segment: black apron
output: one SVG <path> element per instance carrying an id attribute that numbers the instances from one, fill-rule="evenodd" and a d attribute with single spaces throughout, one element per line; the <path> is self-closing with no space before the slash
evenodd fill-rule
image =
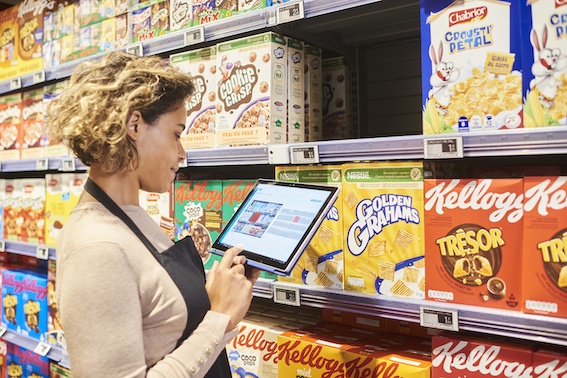
<path id="1" fill-rule="evenodd" d="M 85 185 L 85 190 L 125 223 L 131 229 L 168 273 L 181 292 L 187 307 L 188 315 L 186 327 L 181 337 L 177 342 L 177 346 L 187 339 L 202 321 L 205 315 L 210 308 L 210 302 L 205 287 L 205 273 L 201 258 L 191 238 L 187 237 L 177 242 L 171 247 L 160 254 L 135 224 L 113 200 L 96 184 L 92 180 L 88 179 Z M 231 376 L 226 350 L 223 350 L 205 377 L 210 378 L 226 378 Z"/>

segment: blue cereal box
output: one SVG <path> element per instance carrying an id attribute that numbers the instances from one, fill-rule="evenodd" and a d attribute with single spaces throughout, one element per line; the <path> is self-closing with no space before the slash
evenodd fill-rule
<path id="1" fill-rule="evenodd" d="M 2 325 L 8 329 L 18 332 L 21 332 L 22 326 L 23 309 L 21 303 L 20 289 L 23 285 L 23 277 L 19 276 L 16 271 L 4 269 L 6 270 L 2 270 Z"/>
<path id="2" fill-rule="evenodd" d="M 48 314 L 47 291 L 48 281 L 46 277 L 33 273 L 25 273 L 21 295 L 22 310 L 23 308 L 22 334 L 26 335 L 41 341 L 46 341 L 46 334 L 48 330 L 47 323 Z"/>
<path id="3" fill-rule="evenodd" d="M 524 98 L 524 127 L 535 127 L 567 125 L 567 2 L 563 0 L 529 0 L 520 2 L 524 4 L 523 13 L 523 70 L 524 78 L 523 82 Z"/>
<path id="4" fill-rule="evenodd" d="M 520 1 L 482 0 L 466 0 L 462 1 L 442 0 L 421 0 L 421 33 L 423 134 L 490 131 L 503 131 L 522 127 L 522 86 Z"/>
<path id="5" fill-rule="evenodd" d="M 8 349 L 6 357 L 7 369 L 7 376 L 10 377 L 33 378 L 49 378 L 49 359 L 24 348 L 21 347 L 14 344 L 8 344 Z"/>

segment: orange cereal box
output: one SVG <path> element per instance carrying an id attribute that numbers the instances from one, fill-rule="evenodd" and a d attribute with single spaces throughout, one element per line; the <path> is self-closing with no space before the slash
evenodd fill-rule
<path id="1" fill-rule="evenodd" d="M 522 267 L 523 187 L 522 179 L 455 179 L 453 180 L 425 180 L 425 221 L 427 225 L 425 237 L 426 265 L 426 298 L 435 301 L 463 304 L 520 311 L 523 276 L 519 273 Z"/>
<path id="2" fill-rule="evenodd" d="M 524 177 L 524 191 L 525 201 L 524 208 L 523 267 L 522 271 L 523 293 L 522 310 L 527 313 L 539 314 L 562 317 L 567 317 L 567 176 L 546 177 Z"/>
<path id="3" fill-rule="evenodd" d="M 24 242 L 36 244 L 45 244 L 45 208 L 46 190 L 45 179 L 27 179 L 21 179 L 21 184 L 23 189 L 22 202 L 22 219 L 23 223 L 21 228 L 21 232 L 19 236 L 19 240 Z"/>
<path id="4" fill-rule="evenodd" d="M 0 97 L 0 161 L 20 159 L 21 133 L 21 111 L 22 101 L 20 93 Z"/>
<path id="5" fill-rule="evenodd" d="M 44 120 L 45 106 L 43 98 L 44 94 L 44 88 L 39 88 L 41 89 L 24 92 L 22 96 L 22 112 L 21 133 L 22 137 L 21 154 L 21 158 L 36 158 L 45 156 L 45 131 Z"/>
<path id="6" fill-rule="evenodd" d="M 303 284 L 320 286 L 337 289 L 343 289 L 344 273 L 342 206 L 340 196 L 330 210 L 295 267 L 290 276 L 279 276 L 277 280 Z M 341 167 L 337 165 L 324 165 L 320 166 L 276 166 L 276 179 L 280 181 L 299 182 L 340 187 L 342 183 L 341 176 Z"/>
<path id="7" fill-rule="evenodd" d="M 421 162 L 378 162 L 345 164 L 342 166 L 343 178 L 342 190 L 345 263 L 345 289 L 354 291 L 406 298 L 423 299 L 425 284 L 425 266 L 423 242 L 423 166 Z"/>
<path id="8" fill-rule="evenodd" d="M 30 0 L 23 0 L 18 7 L 18 75 L 22 75 L 41 70 L 43 67 L 43 56 L 42 52 L 43 38 L 43 25 L 44 13 L 55 10 L 56 1 Z"/>
<path id="9" fill-rule="evenodd" d="M 17 24 L 18 6 L 16 5 L 0 12 L 0 81 L 7 80 L 18 76 L 18 68 L 17 51 L 18 47 L 17 36 Z"/>

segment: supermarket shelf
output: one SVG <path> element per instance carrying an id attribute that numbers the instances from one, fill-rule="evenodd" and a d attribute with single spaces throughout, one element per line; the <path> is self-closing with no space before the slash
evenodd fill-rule
<path id="1" fill-rule="evenodd" d="M 87 166 L 83 164 L 77 158 L 63 157 L 47 157 L 49 158 L 26 159 L 2 161 L 0 163 L 0 172 L 18 172 L 41 171 L 78 171 L 87 170 Z M 70 167 L 74 165 L 74 170 Z"/>
<path id="2" fill-rule="evenodd" d="M 3 251 L 28 256 L 34 257 L 38 257 L 40 254 L 45 257 L 44 250 L 47 249 L 48 259 L 55 260 L 56 258 L 56 249 L 53 247 L 48 247 L 43 245 L 39 247 L 37 244 L 20 242 L 7 240 L 0 240 L 0 246 L 3 245 Z M 38 248 L 44 249 L 38 253 Z"/>
<path id="3" fill-rule="evenodd" d="M 502 310 L 421 300 L 407 300 L 352 292 L 334 291 L 329 289 L 278 282 L 277 287 L 285 288 L 299 291 L 301 305 L 341 310 L 380 317 L 407 321 L 416 323 L 420 323 L 420 310 L 422 306 L 429 308 L 458 311 L 458 319 L 459 329 L 487 334 L 510 337 L 558 345 L 567 346 L 567 319 L 527 314 L 506 310 Z"/>
<path id="4" fill-rule="evenodd" d="M 268 299 L 272 299 L 273 297 L 273 286 L 274 280 L 263 278 L 259 278 L 256 282 L 253 288 L 253 294 L 254 296 Z"/>
<path id="5" fill-rule="evenodd" d="M 7 330 L 2 337 L 2 339 L 8 342 L 12 343 L 28 350 L 34 351 L 35 349 L 40 343 L 38 340 L 24 335 L 12 330 Z M 50 344 L 51 348 L 47 354 L 46 357 L 55 362 L 66 368 L 70 368 L 67 352 L 63 348 Z"/>
<path id="6" fill-rule="evenodd" d="M 187 165 L 192 166 L 247 165 L 264 165 L 269 164 L 268 153 L 268 146 L 248 146 L 244 147 L 227 147 L 210 149 L 192 150 L 187 150 Z"/>

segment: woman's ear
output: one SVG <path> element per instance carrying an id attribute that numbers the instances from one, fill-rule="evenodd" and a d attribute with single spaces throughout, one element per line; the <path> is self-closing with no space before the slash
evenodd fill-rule
<path id="1" fill-rule="evenodd" d="M 143 122 L 141 114 L 139 111 L 135 110 L 131 115 L 128 120 L 127 122 L 126 129 L 128 136 L 134 141 L 138 139 L 140 128 L 140 124 Z"/>

